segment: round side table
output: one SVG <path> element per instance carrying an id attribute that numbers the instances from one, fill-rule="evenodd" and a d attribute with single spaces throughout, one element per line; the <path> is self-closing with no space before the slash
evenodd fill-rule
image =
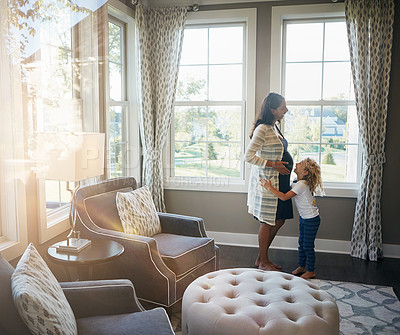
<path id="1" fill-rule="evenodd" d="M 106 263 L 111 261 L 119 256 L 124 252 L 124 248 L 120 243 L 107 239 L 92 239 L 90 245 L 86 247 L 78 253 L 66 252 L 57 251 L 57 246 L 64 242 L 59 242 L 54 244 L 48 248 L 47 253 L 50 259 L 55 262 L 64 266 L 65 269 L 68 276 L 69 281 L 71 281 L 71 275 L 68 268 L 69 266 L 76 267 L 86 267 L 88 270 L 88 275 L 89 279 L 92 279 L 94 265 Z"/>

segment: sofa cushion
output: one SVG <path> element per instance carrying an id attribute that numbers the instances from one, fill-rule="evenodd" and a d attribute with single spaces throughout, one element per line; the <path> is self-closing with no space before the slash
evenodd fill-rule
<path id="1" fill-rule="evenodd" d="M 152 236 L 161 232 L 161 226 L 151 194 L 147 186 L 142 187 L 130 192 L 118 192 L 116 196 L 116 203 L 118 211 L 125 233 L 151 237 Z"/>
<path id="2" fill-rule="evenodd" d="M 16 268 L 11 278 L 11 283 L 13 298 L 18 311 L 25 323 L 33 334 L 54 334 L 77 335 L 77 327 L 75 318 L 71 308 L 58 282 L 31 242 L 18 263 Z"/>
<path id="3" fill-rule="evenodd" d="M 25 335 L 30 334 L 28 329 L 23 322 L 19 314 L 14 305 L 13 299 L 11 291 L 11 277 L 15 269 L 0 255 L 0 334 L 4 335 L 11 334 Z"/>
<path id="4" fill-rule="evenodd" d="M 79 334 L 92 335 L 119 335 L 124 334 L 147 335 L 174 335 L 172 328 L 167 315 L 163 308 L 156 308 L 151 310 L 140 312 L 127 314 L 100 316 L 81 318 L 77 320 Z"/>
<path id="5" fill-rule="evenodd" d="M 175 273 L 177 277 L 181 276 L 215 257 L 214 240 L 211 238 L 203 238 L 180 235 L 162 233 L 153 237 L 157 243 L 159 252 L 165 264 Z"/>

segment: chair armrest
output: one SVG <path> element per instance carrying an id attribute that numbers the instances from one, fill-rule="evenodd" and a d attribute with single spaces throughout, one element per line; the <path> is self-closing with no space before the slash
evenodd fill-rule
<path id="1" fill-rule="evenodd" d="M 62 282 L 60 284 L 67 299 L 70 304 L 76 318 L 101 315 L 112 315 L 136 312 L 144 310 L 137 298 L 132 282 L 123 278 L 122 280 L 103 280 L 72 282 Z"/>
<path id="2" fill-rule="evenodd" d="M 193 217 L 181 215 L 166 213 L 157 213 L 159 217 L 163 233 L 167 233 L 197 237 L 207 237 L 206 233 L 203 219 L 197 217 Z"/>

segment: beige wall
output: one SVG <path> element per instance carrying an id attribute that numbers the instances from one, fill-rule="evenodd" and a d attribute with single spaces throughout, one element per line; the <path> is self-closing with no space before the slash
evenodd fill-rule
<path id="1" fill-rule="evenodd" d="M 167 212 L 198 216 L 204 219 L 207 230 L 211 231 L 252 234 L 257 234 L 258 225 L 247 211 L 246 201 L 247 195 L 239 193 L 205 192 L 166 190 L 165 195 Z M 400 4 L 397 3 L 393 41 L 392 74 L 391 79 L 388 118 L 386 149 L 387 162 L 384 167 L 382 209 L 383 243 L 400 245 L 400 225 L 396 207 L 396 200 L 393 196 L 400 188 L 399 170 L 400 166 L 400 151 L 398 147 L 400 140 L 399 128 L 400 124 L 400 33 Z M 270 56 L 270 28 L 271 6 L 276 5 L 286 5 L 299 4 L 299 1 L 278 1 L 280 2 L 254 3 L 250 5 L 211 6 L 200 7 L 203 10 L 214 10 L 231 8 L 256 7 L 258 12 L 257 23 L 257 67 L 256 90 L 256 105 L 258 109 L 262 100 L 269 90 Z M 324 197 L 317 200 L 322 219 L 321 226 L 318 235 L 318 239 L 328 239 L 349 241 L 351 237 L 351 232 L 355 209 L 356 199 L 350 198 L 342 198 Z M 297 213 L 293 220 L 288 220 L 279 233 L 280 236 L 297 236 Z M 302 1 L 302 4 L 325 3 L 331 1 Z"/>

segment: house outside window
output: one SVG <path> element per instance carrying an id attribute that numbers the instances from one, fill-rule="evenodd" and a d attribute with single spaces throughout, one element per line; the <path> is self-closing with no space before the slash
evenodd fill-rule
<path id="1" fill-rule="evenodd" d="M 241 158 L 244 152 L 249 125 L 248 111 L 254 112 L 254 75 L 255 57 L 249 47 L 255 40 L 255 10 L 230 10 L 214 18 L 215 13 L 189 13 L 185 29 L 171 133 L 166 174 L 167 178 L 166 188 L 179 188 L 217 190 L 243 190 L 245 177 L 244 163 Z"/>
<path id="2" fill-rule="evenodd" d="M 358 127 L 345 20 L 341 7 L 329 5 L 330 6 L 316 6 L 313 12 L 308 12 L 311 6 L 302 6 L 276 7 L 275 16 L 275 25 L 279 25 L 281 29 L 273 28 L 274 39 L 280 38 L 281 55 L 272 54 L 272 67 L 278 66 L 280 73 L 274 72 L 271 79 L 271 85 L 285 96 L 289 112 L 282 123 L 282 128 L 289 143 L 289 150 L 296 162 L 308 157 L 315 159 L 321 167 L 324 186 L 327 195 L 340 196 L 356 196 L 361 172 L 361 155 L 359 145 Z M 276 32 L 282 30 L 282 35 Z M 332 11 L 326 12 L 327 7 Z"/>

